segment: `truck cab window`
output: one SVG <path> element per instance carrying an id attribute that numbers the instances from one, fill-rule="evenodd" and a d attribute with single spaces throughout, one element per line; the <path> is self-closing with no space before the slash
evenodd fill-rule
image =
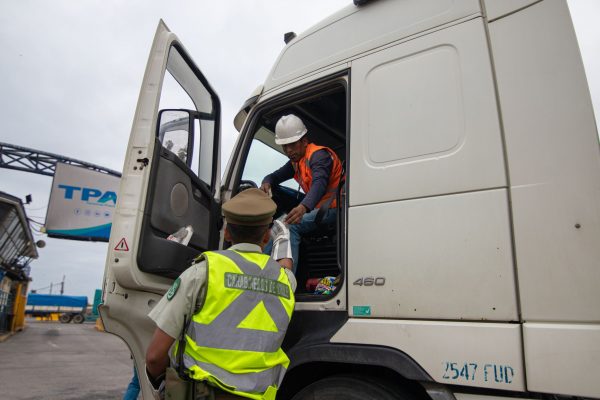
<path id="1" fill-rule="evenodd" d="M 263 136 L 267 136 L 274 137 L 274 132 L 269 131 L 267 127 L 261 126 L 258 130 L 263 133 L 254 136 L 247 158 L 247 162 L 242 175 L 242 181 L 247 185 L 253 187 L 260 187 L 264 177 L 281 167 L 289 160 L 284 154 L 280 146 L 271 147 L 274 143 L 267 144 L 259 139 Z M 297 191 L 298 185 L 292 178 L 280 184 L 284 186 Z"/>
<path id="2" fill-rule="evenodd" d="M 163 147 L 173 153 L 184 163 L 188 163 L 188 159 L 191 154 L 190 168 L 203 182 L 210 186 L 212 185 L 212 173 L 215 117 L 210 95 L 206 89 L 194 80 L 194 74 L 178 50 L 172 46 L 170 51 L 162 88 L 159 106 L 159 110 L 166 110 L 161 115 L 159 130 L 159 139 Z M 190 110 L 198 112 L 198 116 L 190 121 L 189 114 L 178 110 Z M 194 136 L 188 139 L 188 132 L 193 129 Z M 194 93 L 193 97 L 188 93 Z"/>

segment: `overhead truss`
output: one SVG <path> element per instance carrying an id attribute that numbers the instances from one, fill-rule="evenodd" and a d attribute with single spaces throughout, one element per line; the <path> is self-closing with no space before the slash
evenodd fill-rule
<path id="1" fill-rule="evenodd" d="M 39 174 L 49 176 L 54 176 L 57 162 L 64 163 L 85 168 L 117 177 L 121 177 L 121 173 L 116 171 L 83 161 L 70 158 L 55 154 L 0 142 L 0 168 L 4 168 Z"/>

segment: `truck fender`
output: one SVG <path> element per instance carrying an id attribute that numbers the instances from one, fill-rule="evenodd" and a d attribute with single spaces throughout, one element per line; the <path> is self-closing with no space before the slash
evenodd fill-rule
<path id="1" fill-rule="evenodd" d="M 292 348 L 288 351 L 288 355 L 291 361 L 288 370 L 289 371 L 308 363 L 322 362 L 327 363 L 336 363 L 354 365 L 369 365 L 386 368 L 394 371 L 409 380 L 425 382 L 434 382 L 430 375 L 415 361 L 411 357 L 399 350 L 388 347 L 368 345 L 325 343 Z"/>

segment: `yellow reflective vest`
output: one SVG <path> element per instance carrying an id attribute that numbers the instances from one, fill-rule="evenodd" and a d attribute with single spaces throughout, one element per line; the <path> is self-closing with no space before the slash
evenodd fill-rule
<path id="1" fill-rule="evenodd" d="M 226 250 L 215 252 L 205 252 L 203 256 L 207 263 L 207 291 L 203 306 L 194 314 L 186 332 L 183 365 L 191 379 L 207 382 L 232 394 L 253 399 L 274 400 L 290 361 L 281 347 L 293 310 L 295 301 L 291 285 L 283 268 L 268 256 L 260 253 Z"/>

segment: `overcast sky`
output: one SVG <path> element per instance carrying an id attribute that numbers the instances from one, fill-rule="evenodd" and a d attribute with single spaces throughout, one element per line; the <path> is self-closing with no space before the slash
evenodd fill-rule
<path id="1" fill-rule="evenodd" d="M 138 94 L 153 36 L 160 17 L 176 33 L 219 95 L 222 103 L 222 157 L 226 162 L 237 134 L 232 123 L 234 114 L 256 86 L 262 83 L 283 46 L 283 33 L 290 31 L 301 32 L 338 9 L 353 2 L 349 0 L 233 0 L 226 1 L 73 0 L 1 0 L 0 5 L 0 120 L 3 124 L 0 134 L 0 141 L 76 158 L 121 171 Z M 107 244 L 53 239 L 37 234 L 47 242 L 47 246 L 39 250 L 40 258 L 32 263 L 32 290 L 60 282 L 66 274 L 65 293 L 75 295 L 88 295 L 92 302 L 94 289 L 101 287 Z M 600 112 L 600 28 L 596 20 L 600 13 L 600 0 L 570 0 L 569 3 L 579 40 L 597 117 Z M 43 223 L 52 179 L 48 177 L 29 173 L 0 169 L 0 190 L 22 198 L 32 193 L 34 202 L 26 207 L 30 218 Z"/>

